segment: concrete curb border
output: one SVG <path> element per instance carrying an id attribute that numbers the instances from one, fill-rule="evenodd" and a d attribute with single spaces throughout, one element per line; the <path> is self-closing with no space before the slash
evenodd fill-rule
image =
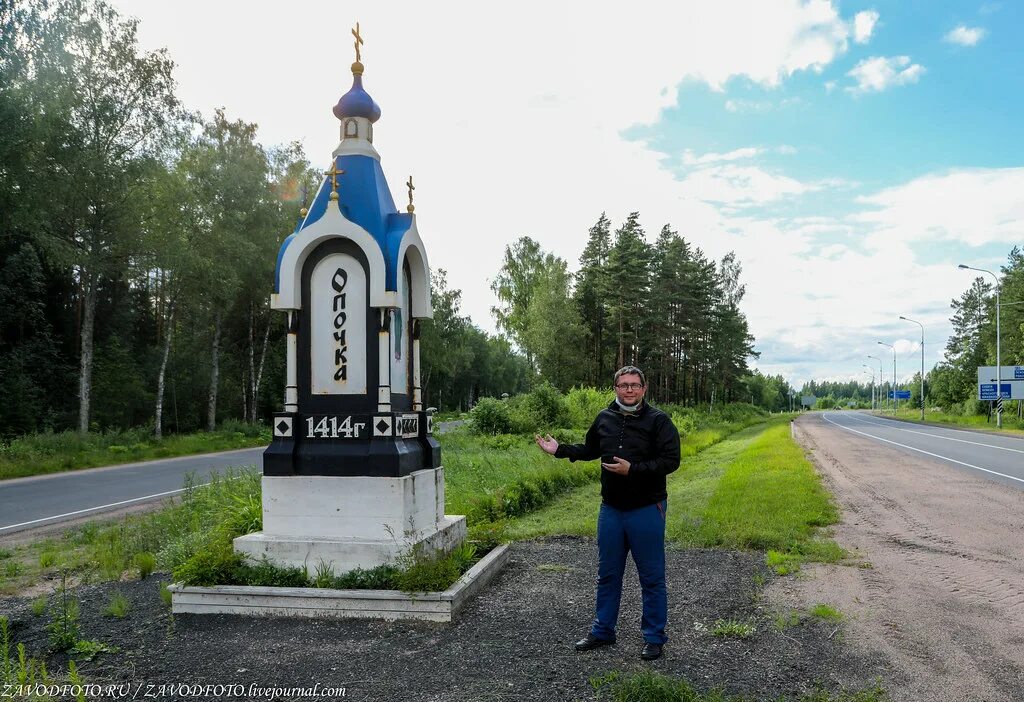
<path id="1" fill-rule="evenodd" d="M 167 588 L 172 594 L 172 614 L 225 614 L 339 619 L 358 618 L 393 620 L 405 619 L 442 622 L 451 622 L 459 610 L 494 578 L 510 557 L 509 544 L 502 544 L 492 550 L 445 591 L 410 594 L 395 590 L 338 590 L 318 588 L 295 588 L 228 585 L 210 587 L 186 586 L 175 583 Z"/>

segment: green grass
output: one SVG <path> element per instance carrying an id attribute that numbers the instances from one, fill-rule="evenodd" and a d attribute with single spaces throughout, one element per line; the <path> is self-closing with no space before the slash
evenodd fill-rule
<path id="1" fill-rule="evenodd" d="M 492 437 L 475 435 L 464 429 L 439 435 L 445 468 L 446 511 L 451 514 L 465 514 L 469 525 L 528 513 L 570 489 L 599 480 L 600 468 L 597 462 L 573 463 L 557 461 L 539 449 L 531 437 L 504 435 Z"/>
<path id="2" fill-rule="evenodd" d="M 690 513 L 692 519 L 675 521 L 668 533 L 676 540 L 691 545 L 763 550 L 772 549 L 788 551 L 811 541 L 817 528 L 836 523 L 839 517 L 837 509 L 822 486 L 819 477 L 799 446 L 791 439 L 788 423 L 775 422 L 751 438 L 733 457 L 713 485 L 705 485 L 706 500 L 701 501 L 699 514 Z"/>
<path id="3" fill-rule="evenodd" d="M 80 435 L 75 432 L 48 432 L 20 437 L 5 443 L 0 442 L 0 480 L 170 457 L 236 449 L 265 445 L 271 441 L 270 427 L 233 422 L 224 424 L 221 430 L 212 433 L 202 432 L 167 436 L 161 441 L 156 441 L 147 428 Z"/>
<path id="4" fill-rule="evenodd" d="M 774 628 L 779 631 L 784 631 L 789 628 L 799 625 L 803 621 L 803 617 L 800 612 L 793 610 L 783 613 L 778 613 L 774 616 L 773 621 Z"/>
<path id="5" fill-rule="evenodd" d="M 213 534 L 225 529 L 243 533 L 261 528 L 261 474 L 251 467 L 247 469 L 233 468 L 214 475 L 208 485 L 194 486 L 190 477 L 179 499 L 154 512 L 114 519 L 93 521 L 65 531 L 61 536 L 18 545 L 0 564 L 12 564 L 13 568 L 0 567 L 0 594 L 14 594 L 39 581 L 44 575 L 64 571 L 72 573 L 76 581 L 89 582 L 116 580 L 124 576 L 145 577 L 157 569 L 168 571 L 192 555 Z"/>
<path id="6" fill-rule="evenodd" d="M 752 698 L 745 695 L 729 695 L 719 688 L 702 693 L 687 680 L 647 670 L 633 673 L 613 672 L 589 679 L 598 699 L 614 702 L 749 702 L 753 699 L 761 699 L 763 695 Z M 833 693 L 821 690 L 795 697 L 777 697 L 774 702 L 886 702 L 888 698 L 881 686 L 877 685 L 857 691 L 841 690 Z"/>
<path id="7" fill-rule="evenodd" d="M 755 634 L 757 630 L 754 624 L 737 620 L 728 620 L 718 619 L 710 631 L 713 636 L 717 636 L 723 638 L 732 638 L 745 639 Z"/>
<path id="8" fill-rule="evenodd" d="M 114 593 L 103 612 L 105 616 L 117 618 L 124 618 L 127 614 L 130 608 L 130 603 L 127 597 L 121 593 Z"/>
<path id="9" fill-rule="evenodd" d="M 826 604 L 818 604 L 813 607 L 810 612 L 811 616 L 825 621 L 835 623 L 843 621 L 845 617 L 838 609 Z"/>
<path id="10" fill-rule="evenodd" d="M 838 562 L 846 556 L 845 550 L 823 535 L 822 527 L 838 522 L 838 511 L 803 451 L 791 438 L 786 416 L 733 434 L 696 456 L 684 458 L 679 470 L 668 477 L 667 539 L 679 545 L 690 547 L 719 547 L 768 551 L 768 564 L 783 574 L 797 571 L 802 561 Z M 595 536 L 597 515 L 600 505 L 600 488 L 597 483 L 579 488 L 541 509 L 508 522 L 505 532 L 509 538 L 520 539 L 562 534 Z"/>

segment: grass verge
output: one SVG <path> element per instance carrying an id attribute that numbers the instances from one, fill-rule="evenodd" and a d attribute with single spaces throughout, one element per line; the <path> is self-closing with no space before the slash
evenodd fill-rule
<path id="1" fill-rule="evenodd" d="M 838 522 L 838 511 L 802 449 L 790 438 L 787 418 L 777 418 L 766 424 L 748 428 L 722 439 L 719 443 L 696 456 L 683 459 L 680 469 L 668 477 L 667 539 L 679 545 L 690 547 L 719 547 L 768 551 L 768 562 L 779 572 L 795 572 L 804 561 L 838 562 L 847 555 L 832 539 L 823 538 L 822 527 Z M 518 539 L 560 534 L 595 535 L 600 499 L 600 485 L 592 484 L 570 492 L 546 507 L 508 522 L 507 536 Z"/>
<path id="2" fill-rule="evenodd" d="M 475 435 L 468 427 L 441 436 L 446 473 L 446 500 L 449 513 L 466 514 L 472 537 L 484 543 L 526 537 L 520 533 L 505 535 L 510 519 L 526 518 L 566 495 L 579 493 L 573 507 L 585 508 L 599 491 L 600 462 L 572 463 L 555 460 L 538 450 L 531 437 L 511 434 L 488 436 Z M 694 457 L 742 429 L 765 423 L 765 414 L 741 414 L 729 421 L 719 415 L 706 416 L 693 412 L 673 412 L 673 420 L 681 430 L 681 456 Z M 572 522 L 560 522 L 553 533 L 593 533 Z M 559 430 L 556 437 L 561 442 L 578 442 L 583 440 L 583 431 Z M 695 426 L 695 417 L 704 417 L 693 430 L 685 428 Z M 777 417 L 772 421 L 781 422 L 786 417 Z"/>
<path id="3" fill-rule="evenodd" d="M 6 443 L 0 443 L 0 480 L 157 459 L 267 445 L 271 439 L 270 427 L 233 422 L 226 422 L 219 431 L 166 436 L 161 442 L 154 439 L 150 430 L 146 428 L 81 435 L 75 432 L 43 433 L 20 437 Z"/>

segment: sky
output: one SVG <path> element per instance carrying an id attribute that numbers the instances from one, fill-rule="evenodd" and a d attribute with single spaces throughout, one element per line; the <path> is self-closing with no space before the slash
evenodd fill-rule
<path id="1" fill-rule="evenodd" d="M 742 305 L 761 356 L 751 365 L 798 385 L 809 379 L 870 380 L 864 363 L 891 376 L 892 352 L 876 342 L 895 344 L 900 383 L 920 368 L 920 328 L 899 315 L 924 323 L 926 368 L 939 361 L 949 332 L 950 302 L 968 287 L 974 274 L 956 269 L 958 263 L 998 271 L 1013 245 L 1024 245 L 1024 42 L 1024 3 L 1013 1 L 718 0 L 675 2 L 373 2 L 293 0 L 289 3 L 113 0 L 121 14 L 138 17 L 141 48 L 169 50 L 183 103 L 207 116 L 223 106 L 230 118 L 256 122 L 265 146 L 300 141 L 312 163 L 329 167 L 340 127 L 330 109 L 351 86 L 352 26 L 360 22 L 365 87 L 383 110 L 373 138 L 397 204 L 406 202 L 404 183 L 411 173 L 416 184 L 416 216 L 432 267 L 446 269 L 450 286 L 463 290 L 463 312 L 484 329 L 494 331 L 491 285 L 507 245 L 525 234 L 576 268 L 590 228 L 605 211 L 615 227 L 636 210 L 651 242 L 666 223 L 715 260 L 735 250 L 747 291 Z"/>

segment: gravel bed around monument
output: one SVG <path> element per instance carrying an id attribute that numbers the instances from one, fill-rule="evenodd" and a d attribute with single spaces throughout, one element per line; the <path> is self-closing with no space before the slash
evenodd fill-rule
<path id="1" fill-rule="evenodd" d="M 571 644 L 586 632 L 592 613 L 596 567 L 596 544 L 591 538 L 563 537 L 513 544 L 511 559 L 492 584 L 476 597 L 452 624 L 347 620 L 342 621 L 239 617 L 226 615 L 171 615 L 159 596 L 159 579 L 79 587 L 75 592 L 81 602 L 81 637 L 120 647 L 120 651 L 79 664 L 82 675 L 90 682 L 126 681 L 147 684 L 210 684 L 292 688 L 345 688 L 345 700 L 588 700 L 596 698 L 589 679 L 612 670 L 633 671 L 649 668 L 687 679 L 704 690 L 717 686 L 764 700 L 814 689 L 861 688 L 884 676 L 889 663 L 883 657 L 854 652 L 844 643 L 842 627 L 809 619 L 780 631 L 772 625 L 774 615 L 757 596 L 756 577 L 772 578 L 762 554 L 709 550 L 668 550 L 669 638 L 663 659 L 650 664 L 640 662 L 640 597 L 634 566 L 628 565 L 617 645 L 580 655 Z M 39 655 L 46 647 L 45 617 L 33 617 L 27 599 L 0 600 L 0 613 L 12 619 L 12 640 L 25 643 L 31 654 Z M 718 619 L 748 621 L 758 628 L 748 639 L 722 639 L 709 633 Z M 104 618 L 102 611 L 116 590 L 132 601 L 125 619 Z M 48 667 L 66 670 L 66 656 L 49 656 Z M 282 694 L 273 699 L 300 699 L 299 695 Z"/>

